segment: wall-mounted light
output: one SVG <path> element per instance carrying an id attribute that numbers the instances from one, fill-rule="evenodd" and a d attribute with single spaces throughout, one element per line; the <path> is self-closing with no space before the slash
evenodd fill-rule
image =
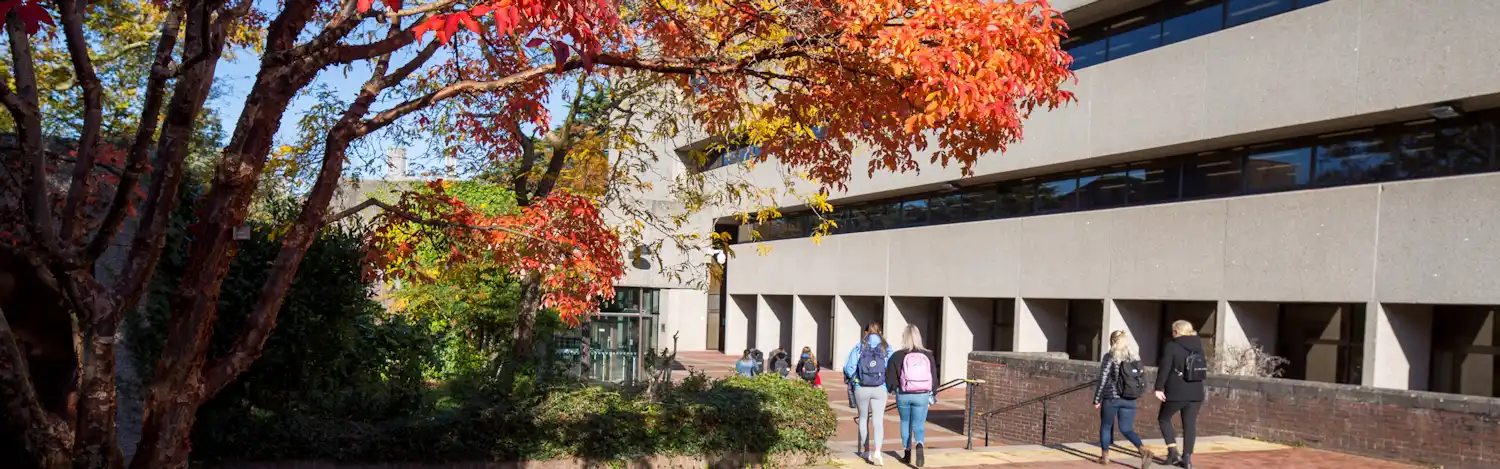
<path id="1" fill-rule="evenodd" d="M 1463 116 L 1463 111 L 1458 103 L 1444 103 L 1428 109 L 1428 114 L 1437 119 L 1444 120 L 1457 118 Z"/>
<path id="2" fill-rule="evenodd" d="M 711 250 L 710 254 L 713 261 L 717 264 L 721 265 L 727 263 L 727 254 L 723 250 L 715 248 Z"/>

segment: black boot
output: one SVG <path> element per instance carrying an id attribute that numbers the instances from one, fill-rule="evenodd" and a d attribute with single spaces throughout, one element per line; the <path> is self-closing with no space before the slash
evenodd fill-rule
<path id="1" fill-rule="evenodd" d="M 1181 457 L 1179 455 L 1177 448 L 1173 447 L 1168 447 L 1168 451 L 1165 462 L 1169 466 L 1176 466 L 1181 465 L 1182 461 Z"/>
<path id="2" fill-rule="evenodd" d="M 915 463 L 915 467 L 923 467 L 925 464 L 924 449 L 924 445 L 920 443 L 915 445 L 915 455 L 916 459 Z"/>
<path id="3" fill-rule="evenodd" d="M 1183 454 L 1181 461 L 1181 467 L 1185 469 L 1192 469 L 1191 459 L 1190 454 Z"/>
<path id="4" fill-rule="evenodd" d="M 912 452 L 911 448 L 907 448 L 903 450 L 903 455 L 901 459 L 902 463 L 911 464 L 912 462 Z"/>

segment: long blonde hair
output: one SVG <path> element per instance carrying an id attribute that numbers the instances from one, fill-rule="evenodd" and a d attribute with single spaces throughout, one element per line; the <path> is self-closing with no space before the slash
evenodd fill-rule
<path id="1" fill-rule="evenodd" d="M 1115 330 L 1110 335 L 1110 353 L 1114 362 L 1119 363 L 1134 361 L 1139 361 L 1140 358 L 1137 345 L 1130 335 L 1124 330 Z"/>
<path id="2" fill-rule="evenodd" d="M 908 324 L 903 331 L 903 347 L 907 350 L 913 350 L 924 351 L 928 350 L 924 346 L 920 331 L 916 325 Z"/>
<path id="3" fill-rule="evenodd" d="M 1178 320 L 1173 322 L 1172 329 L 1174 336 L 1180 337 L 1187 336 L 1195 336 L 1197 333 L 1192 323 L 1186 320 Z"/>

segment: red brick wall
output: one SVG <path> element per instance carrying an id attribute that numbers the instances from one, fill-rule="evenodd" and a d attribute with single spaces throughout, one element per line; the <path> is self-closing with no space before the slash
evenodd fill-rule
<path id="1" fill-rule="evenodd" d="M 1383 389 L 1290 380 L 1211 376 L 1208 382 L 1210 393 L 1198 420 L 1198 435 L 1233 435 L 1375 457 L 1452 468 L 1500 468 L 1500 399 Z M 981 412 L 996 409 L 1066 389 L 1096 379 L 1097 363 L 1001 352 L 975 352 L 969 356 L 968 377 L 987 381 L 975 390 L 974 407 Z M 1098 441 L 1098 411 L 1092 407 L 1093 386 L 1052 398 L 1047 405 L 1046 443 L 1093 442 Z M 991 444 L 1036 444 L 1042 441 L 1042 405 L 1035 403 L 989 417 L 988 428 Z M 1161 438 L 1156 418 L 1160 403 L 1151 397 L 1141 399 L 1135 429 L 1145 438 Z M 981 444 L 986 429 L 983 418 L 974 421 L 975 445 Z M 1180 424 L 1173 420 L 1180 437 Z M 1147 372 L 1154 380 L 1154 369 Z"/>

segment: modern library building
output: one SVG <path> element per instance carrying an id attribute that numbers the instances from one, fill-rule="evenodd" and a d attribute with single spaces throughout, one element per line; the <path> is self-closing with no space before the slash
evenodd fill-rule
<path id="1" fill-rule="evenodd" d="M 788 197 L 781 219 L 747 226 L 722 217 L 715 229 L 736 234 L 739 247 L 705 297 L 681 298 L 672 309 L 660 329 L 699 327 L 692 344 L 736 354 L 746 348 L 813 347 L 825 365 L 838 367 L 866 324 L 879 321 L 890 331 L 916 323 L 940 358 L 944 380 L 961 377 L 970 351 L 1064 352 L 1076 360 L 1099 360 L 1109 330 L 1127 329 L 1141 342 L 1145 360 L 1154 361 L 1169 324 L 1181 318 L 1193 322 L 1219 355 L 1253 346 L 1286 359 L 1283 378 L 1483 396 L 1500 396 L 1500 132 L 1500 3 L 1493 0 L 1053 0 L 1074 30 L 1063 46 L 1075 57 L 1077 102 L 1027 119 L 1024 141 L 1004 153 L 982 157 L 971 177 L 961 177 L 957 168 L 929 167 L 918 173 L 859 175 L 834 201 L 837 232 L 815 244 L 808 236 L 815 217 Z M 702 169 L 779 182 L 781 167 L 738 164 L 754 149 L 731 149 Z"/>

